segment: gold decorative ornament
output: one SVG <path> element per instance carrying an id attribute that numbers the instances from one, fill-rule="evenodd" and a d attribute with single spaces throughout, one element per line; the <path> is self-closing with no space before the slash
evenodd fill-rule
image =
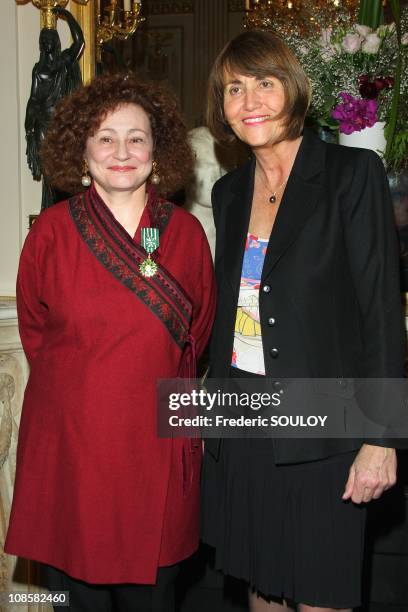
<path id="1" fill-rule="evenodd" d="M 83 82 L 85 84 L 89 83 L 95 75 L 95 31 L 96 27 L 95 10 L 96 5 L 94 0 L 89 0 L 88 5 L 81 5 L 74 2 L 70 4 L 70 11 L 79 24 L 83 32 L 85 43 L 85 48 L 81 56 L 80 61 L 81 70 Z"/>
<path id="2" fill-rule="evenodd" d="M 33 5 L 41 11 L 41 29 L 45 28 L 50 29 L 55 29 L 57 22 L 57 16 L 53 13 L 53 9 L 57 7 L 66 8 L 69 0 L 32 0 Z M 89 0 L 72 0 L 80 5 L 86 6 Z"/>
<path id="3" fill-rule="evenodd" d="M 96 54 L 97 62 L 101 63 L 102 45 L 115 37 L 121 40 L 125 40 L 134 33 L 139 26 L 145 19 L 140 14 L 142 6 L 141 0 L 123 0 L 122 7 L 118 6 L 118 0 L 110 0 L 109 5 L 104 8 L 102 14 L 100 8 L 100 4 L 98 1 L 96 36 Z"/>
<path id="4" fill-rule="evenodd" d="M 305 36 L 311 35 L 323 26 L 335 22 L 336 17 L 340 10 L 348 12 L 352 15 L 357 11 L 358 0 L 245 0 L 245 8 L 244 27 L 248 29 L 257 29 L 278 30 L 280 34 L 295 33 Z"/>

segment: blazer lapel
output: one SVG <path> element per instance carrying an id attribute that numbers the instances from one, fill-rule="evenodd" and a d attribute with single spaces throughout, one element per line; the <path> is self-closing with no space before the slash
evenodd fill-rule
<path id="1" fill-rule="evenodd" d="M 293 166 L 275 222 L 266 252 L 262 275 L 262 282 L 268 276 L 289 247 L 294 243 L 309 218 L 314 212 L 323 188 L 319 183 L 316 175 L 320 174 L 324 168 L 325 154 L 325 144 L 309 130 L 305 130 L 303 139 Z"/>
<path id="2" fill-rule="evenodd" d="M 226 229 L 225 234 L 226 238 L 225 249 L 225 276 L 228 280 L 235 294 L 239 291 L 243 260 L 251 210 L 254 184 L 255 158 L 252 158 L 241 170 L 231 188 L 230 199 L 225 217 Z"/>
<path id="3" fill-rule="evenodd" d="M 318 176 L 324 169 L 326 144 L 309 130 L 305 128 L 302 142 L 295 160 L 275 222 L 266 253 L 262 276 L 262 281 L 267 277 L 288 248 L 291 246 L 314 211 L 322 191 Z M 254 156 L 237 174 L 235 181 L 231 184 L 229 198 L 226 202 L 225 229 L 226 242 L 224 247 L 225 277 L 229 282 L 234 295 L 238 296 L 243 260 L 252 204 L 256 161 Z"/>

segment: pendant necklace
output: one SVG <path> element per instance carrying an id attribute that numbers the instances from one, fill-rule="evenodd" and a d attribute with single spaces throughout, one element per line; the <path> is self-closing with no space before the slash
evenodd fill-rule
<path id="1" fill-rule="evenodd" d="M 273 204 L 276 203 L 277 197 L 277 195 L 281 189 L 283 189 L 286 184 L 287 180 L 287 178 L 271 195 L 269 198 L 269 202 Z"/>
<path id="2" fill-rule="evenodd" d="M 284 182 L 280 185 L 272 192 L 270 197 L 269 198 L 269 203 L 273 204 L 276 203 L 277 199 L 277 194 L 281 191 L 279 190 L 283 189 L 287 182 L 288 178 L 286 178 Z M 269 192 L 270 190 L 269 184 L 267 184 L 262 178 L 263 183 L 267 188 Z"/>

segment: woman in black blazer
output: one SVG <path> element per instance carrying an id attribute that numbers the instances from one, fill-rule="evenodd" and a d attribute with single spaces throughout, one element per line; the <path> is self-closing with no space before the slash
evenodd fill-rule
<path id="1" fill-rule="evenodd" d="M 388 186 L 382 162 L 374 152 L 326 144 L 302 126 L 310 99 L 309 82 L 298 62 L 281 40 L 269 32 L 245 32 L 230 42 L 218 56 L 210 76 L 208 122 L 217 139 L 239 139 L 251 147 L 254 156 L 246 165 L 222 177 L 214 186 L 212 197 L 217 236 L 215 262 L 218 285 L 218 306 L 211 347 L 210 376 L 216 378 L 272 378 L 275 391 L 284 392 L 282 378 L 330 378 L 328 395 L 334 405 L 350 397 L 349 378 L 398 378 L 404 375 L 404 335 L 399 283 L 398 247 Z M 207 440 L 203 474 L 203 540 L 216 548 L 216 565 L 226 573 L 249 582 L 251 612 L 286 610 L 297 604 L 299 611 L 348 609 L 361 604 L 361 571 L 364 541 L 365 503 L 378 497 L 396 481 L 396 454 L 391 440 L 320 439 L 232 439 Z"/>

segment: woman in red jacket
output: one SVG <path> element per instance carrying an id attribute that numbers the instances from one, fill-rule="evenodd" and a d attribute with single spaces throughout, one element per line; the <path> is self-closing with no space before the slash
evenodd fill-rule
<path id="1" fill-rule="evenodd" d="M 133 75 L 104 75 L 64 100 L 57 108 L 43 148 L 43 167 L 52 184 L 77 195 L 44 211 L 30 231 L 21 256 L 17 290 L 20 333 L 31 370 L 25 396 L 19 439 L 16 481 L 6 551 L 47 565 L 48 585 L 55 590 L 70 590 L 71 610 L 109 610 L 114 603 L 121 610 L 174 610 L 170 591 L 178 562 L 192 554 L 198 545 L 198 496 L 201 447 L 191 439 L 159 439 L 156 434 L 156 380 L 182 375 L 187 352 L 195 347 L 199 355 L 207 343 L 214 312 L 214 285 L 211 255 L 203 229 L 194 217 L 158 195 L 172 193 L 183 184 L 192 162 L 186 131 L 173 98 L 155 86 L 138 82 Z"/>

